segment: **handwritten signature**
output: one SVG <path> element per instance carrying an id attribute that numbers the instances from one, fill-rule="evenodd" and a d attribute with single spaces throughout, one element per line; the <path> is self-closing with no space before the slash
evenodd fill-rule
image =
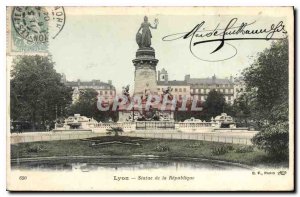
<path id="1" fill-rule="evenodd" d="M 256 21 L 249 23 L 243 22 L 237 25 L 238 18 L 232 18 L 226 26 L 225 28 L 220 28 L 220 22 L 213 30 L 206 30 L 205 26 L 207 22 L 203 21 L 195 26 L 191 31 L 187 32 L 178 33 L 167 35 L 162 38 L 163 41 L 172 41 L 182 39 L 189 39 L 189 49 L 193 56 L 201 60 L 211 62 L 215 62 L 227 60 L 233 58 L 237 53 L 237 48 L 232 44 L 227 41 L 250 40 L 263 40 L 267 41 L 272 40 L 281 40 L 287 38 L 287 32 L 284 25 L 283 21 L 273 24 L 266 28 L 249 28 L 250 26 L 253 27 Z M 203 53 L 195 50 L 196 46 L 205 43 L 219 43 L 215 49 L 211 52 L 203 57 Z M 221 57 L 216 57 L 215 53 L 219 51 L 220 55 L 221 49 L 226 50 L 225 56 Z M 223 48 L 226 44 L 232 48 L 231 52 Z M 211 55 L 213 57 L 208 57 Z"/>

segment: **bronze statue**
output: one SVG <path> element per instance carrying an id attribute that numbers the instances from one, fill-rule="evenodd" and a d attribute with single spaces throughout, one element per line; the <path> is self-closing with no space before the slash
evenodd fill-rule
<path id="1" fill-rule="evenodd" d="M 162 91 L 163 91 L 163 95 L 169 94 L 167 95 L 172 95 L 171 92 L 173 89 L 171 86 L 169 86 L 165 89 L 164 87 Z"/>
<path id="2" fill-rule="evenodd" d="M 129 89 L 130 85 L 125 86 L 127 87 L 122 87 L 123 91 L 122 89 L 122 94 L 126 96 L 127 97 L 129 97 Z"/>
<path id="3" fill-rule="evenodd" d="M 143 98 L 145 100 L 147 100 L 150 95 L 151 95 L 151 91 L 149 87 L 149 83 L 146 83 L 146 88 L 145 86 Z"/>
<path id="4" fill-rule="evenodd" d="M 155 26 L 152 26 L 148 21 L 148 17 L 146 16 L 144 17 L 144 21 L 141 25 L 141 26 L 138 31 L 136 37 L 136 41 L 140 48 L 150 47 L 151 45 L 151 41 L 152 35 L 150 29 L 150 28 L 155 29 L 157 29 L 158 21 L 158 19 L 155 19 L 154 22 Z M 140 33 L 140 31 L 142 28 L 142 33 Z"/>
<path id="5" fill-rule="evenodd" d="M 174 89 L 170 86 L 169 86 L 165 89 L 164 87 L 162 91 L 163 91 L 163 96 L 162 94 L 163 98 L 166 94 L 168 96 L 166 97 L 170 100 L 173 100 L 173 95 L 171 93 L 173 90 Z"/>

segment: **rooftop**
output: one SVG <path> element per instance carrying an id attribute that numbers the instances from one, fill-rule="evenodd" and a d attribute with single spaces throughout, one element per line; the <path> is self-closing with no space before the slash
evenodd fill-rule
<path id="1" fill-rule="evenodd" d="M 67 86 L 73 87 L 82 86 L 104 86 L 105 88 L 114 89 L 116 88 L 111 84 L 103 82 L 99 80 L 86 81 L 82 81 L 78 80 L 79 81 L 66 81 L 65 84 Z"/>
<path id="2" fill-rule="evenodd" d="M 166 86 L 186 86 L 188 85 L 186 81 L 181 81 L 174 80 L 170 81 L 157 81 L 157 85 Z"/>
<path id="3" fill-rule="evenodd" d="M 212 78 L 191 78 L 187 79 L 187 81 L 188 84 L 194 84 L 192 85 L 197 84 L 233 84 L 233 83 L 230 79 L 226 79 Z"/>

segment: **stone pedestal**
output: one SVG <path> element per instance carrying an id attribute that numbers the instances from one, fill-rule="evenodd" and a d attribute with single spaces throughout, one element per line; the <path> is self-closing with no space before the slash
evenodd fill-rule
<path id="1" fill-rule="evenodd" d="M 156 66 L 158 62 L 158 61 L 155 57 L 155 50 L 151 47 L 147 48 L 141 48 L 137 50 L 136 54 L 136 58 L 132 61 L 135 67 L 134 90 L 134 96 L 141 96 L 145 95 L 145 92 L 151 92 L 151 94 L 157 94 L 157 90 L 156 71 Z"/>

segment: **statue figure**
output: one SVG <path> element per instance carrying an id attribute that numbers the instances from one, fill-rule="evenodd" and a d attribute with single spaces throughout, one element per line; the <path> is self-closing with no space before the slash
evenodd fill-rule
<path id="1" fill-rule="evenodd" d="M 139 47 L 139 48 L 150 47 L 151 45 L 151 41 L 152 35 L 150 29 L 150 28 L 155 29 L 157 29 L 158 21 L 158 19 L 155 19 L 154 22 L 155 26 L 152 26 L 148 21 L 148 17 L 146 16 L 144 17 L 144 21 L 141 25 L 137 33 L 136 37 L 136 41 Z M 142 33 L 140 33 L 140 31 L 142 28 Z"/>
<path id="2" fill-rule="evenodd" d="M 123 85 L 122 90 L 123 88 L 122 93 L 122 94 L 126 96 L 127 97 L 129 97 L 129 86 L 128 84 L 125 88 Z"/>
<path id="3" fill-rule="evenodd" d="M 166 97 L 170 100 L 174 99 L 173 98 L 173 94 L 172 96 L 171 91 L 173 90 L 169 85 L 167 88 L 162 90 L 163 92 L 163 98 L 166 94 L 168 96 Z"/>
<path id="4" fill-rule="evenodd" d="M 171 95 L 172 88 L 169 86 L 165 89 L 163 89 L 163 93 L 164 95 L 169 94 Z"/>

